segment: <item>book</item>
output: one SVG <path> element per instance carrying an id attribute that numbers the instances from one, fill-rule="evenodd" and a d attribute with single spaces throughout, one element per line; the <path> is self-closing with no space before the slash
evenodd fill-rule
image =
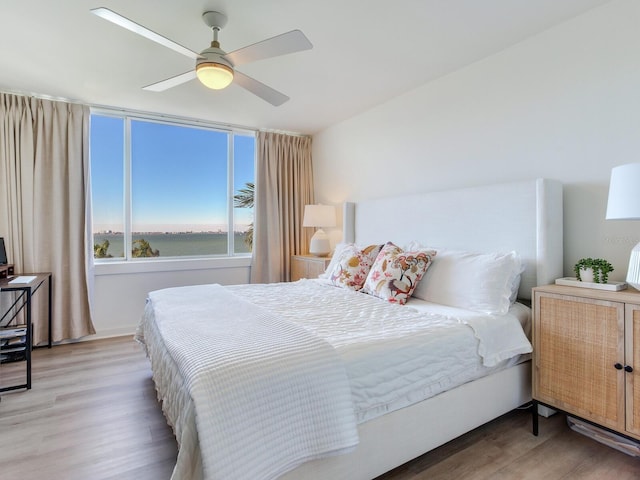
<path id="1" fill-rule="evenodd" d="M 36 279 L 38 277 L 34 276 L 18 276 L 13 279 L 8 282 L 8 283 L 13 284 L 18 284 L 29 283 Z"/>

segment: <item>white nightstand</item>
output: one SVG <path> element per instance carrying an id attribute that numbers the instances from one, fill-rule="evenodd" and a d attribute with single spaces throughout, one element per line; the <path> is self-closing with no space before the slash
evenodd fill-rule
<path id="1" fill-rule="evenodd" d="M 296 281 L 302 278 L 316 278 L 325 271 L 331 260 L 331 257 L 319 257 L 311 255 L 293 255 L 291 261 L 291 281 Z"/>

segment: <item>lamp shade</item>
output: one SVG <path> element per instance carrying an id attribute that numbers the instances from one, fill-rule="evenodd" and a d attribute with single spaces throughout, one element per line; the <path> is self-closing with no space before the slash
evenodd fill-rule
<path id="1" fill-rule="evenodd" d="M 310 241 L 309 252 L 314 255 L 319 256 L 325 256 L 329 254 L 331 250 L 330 245 L 330 240 L 328 236 L 322 229 L 322 227 L 332 227 L 336 226 L 336 218 L 335 207 L 324 205 L 306 205 L 305 208 L 303 222 L 303 227 L 320 227 L 313 236 Z"/>
<path id="2" fill-rule="evenodd" d="M 306 205 L 304 213 L 303 224 L 304 227 L 336 227 L 336 218 L 335 207 L 327 205 Z"/>
<path id="3" fill-rule="evenodd" d="M 607 208 L 606 219 L 635 220 L 640 220 L 640 163 L 631 163 L 612 168 Z M 628 270 L 626 279 L 628 284 L 640 290 L 640 242 L 631 251 Z"/>
<path id="4" fill-rule="evenodd" d="M 606 219 L 640 219 L 640 163 L 631 163 L 612 168 L 607 206 Z"/>

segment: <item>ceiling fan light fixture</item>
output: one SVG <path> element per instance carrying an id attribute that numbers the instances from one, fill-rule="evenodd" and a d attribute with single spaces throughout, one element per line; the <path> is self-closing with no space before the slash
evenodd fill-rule
<path id="1" fill-rule="evenodd" d="M 112 23 L 195 60 L 196 68 L 183 73 L 142 87 L 145 91 L 161 92 L 189 81 L 197 77 L 202 84 L 211 89 L 224 89 L 234 81 L 238 86 L 259 97 L 274 106 L 278 106 L 288 101 L 289 97 L 242 73 L 234 70 L 235 66 L 255 61 L 311 49 L 313 45 L 300 30 L 293 30 L 238 49 L 228 54 L 220 48 L 218 33 L 227 23 L 227 15 L 216 11 L 205 11 L 202 15 L 203 22 L 212 30 L 213 40 L 209 48 L 197 53 L 111 10 L 101 7 L 90 10 L 96 15 Z"/>
<path id="2" fill-rule="evenodd" d="M 204 84 L 207 88 L 218 90 L 226 88 L 233 80 L 233 69 L 226 65 L 215 62 L 200 62 L 196 68 L 196 74 L 201 83 Z"/>

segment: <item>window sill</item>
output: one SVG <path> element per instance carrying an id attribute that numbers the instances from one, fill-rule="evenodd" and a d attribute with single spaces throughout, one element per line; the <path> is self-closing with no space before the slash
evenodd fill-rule
<path id="1" fill-rule="evenodd" d="M 250 267 L 251 263 L 251 256 L 238 256 L 236 257 L 212 258 L 195 258 L 181 259 L 177 258 L 162 260 L 126 261 L 112 261 L 97 263 L 94 264 L 94 276 L 127 274 L 161 272 L 200 270 L 230 268 L 241 268 Z"/>

